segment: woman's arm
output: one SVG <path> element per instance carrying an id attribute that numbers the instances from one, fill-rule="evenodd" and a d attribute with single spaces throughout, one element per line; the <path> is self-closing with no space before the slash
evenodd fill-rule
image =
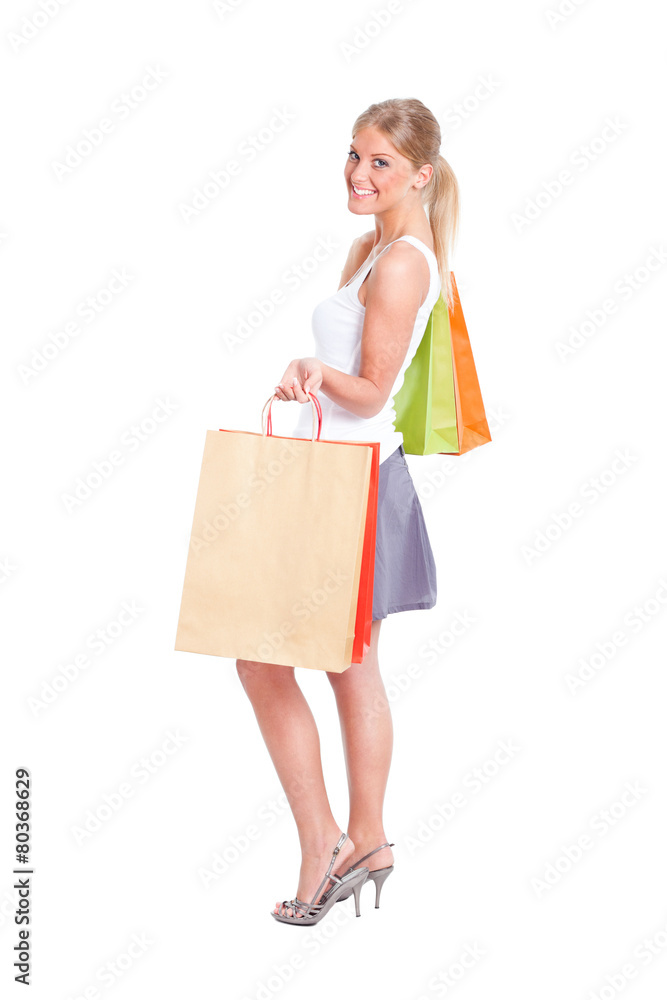
<path id="1" fill-rule="evenodd" d="M 321 389 L 334 402 L 353 413 L 364 418 L 375 416 L 385 405 L 409 347 L 418 311 L 428 292 L 430 272 L 423 254 L 405 242 L 395 244 L 375 262 L 366 281 L 366 307 L 362 337 L 360 366 L 358 376 L 348 375 L 314 358 L 300 359 L 294 398 L 301 402 L 309 401 L 303 389 L 318 391 L 316 384 L 321 371 Z"/>

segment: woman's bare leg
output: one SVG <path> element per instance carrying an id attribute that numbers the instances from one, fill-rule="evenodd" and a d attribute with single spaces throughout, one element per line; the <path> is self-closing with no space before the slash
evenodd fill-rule
<path id="1" fill-rule="evenodd" d="M 374 620 L 371 626 L 371 645 L 362 663 L 354 663 L 340 674 L 327 672 L 336 698 L 344 746 L 350 797 L 349 835 L 355 846 L 354 857 L 347 863 L 334 866 L 334 872 L 339 874 L 370 851 L 390 840 L 385 834 L 383 823 L 383 806 L 393 747 L 393 728 L 390 709 L 378 664 L 378 645 L 381 620 Z M 391 865 L 394 859 L 391 847 L 377 852 L 364 864 L 373 870 Z"/>
<path id="2" fill-rule="evenodd" d="M 302 854 L 302 860 L 296 896 L 307 903 L 311 901 L 330 863 L 333 850 L 342 832 L 333 816 L 325 787 L 321 761 L 319 734 L 310 708 L 296 680 L 293 667 L 238 659 L 237 671 L 254 710 L 260 729 L 292 811 L 297 826 Z M 348 867 L 355 849 L 354 841 L 347 840 L 337 857 Z M 277 901 L 274 911 L 280 912 L 281 903 Z M 292 915 L 292 908 L 288 907 L 285 912 Z M 323 890 L 330 886 L 328 881 Z"/>

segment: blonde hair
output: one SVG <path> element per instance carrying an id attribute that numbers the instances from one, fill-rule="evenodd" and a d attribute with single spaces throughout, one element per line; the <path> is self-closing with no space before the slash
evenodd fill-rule
<path id="1" fill-rule="evenodd" d="M 441 134 L 440 126 L 431 111 L 419 99 L 389 99 L 371 105 L 356 118 L 352 130 L 352 139 L 362 128 L 373 127 L 385 133 L 395 147 L 411 164 L 416 171 L 428 162 L 434 167 L 429 182 L 421 189 L 422 201 L 430 223 L 442 289 L 441 293 L 449 307 L 453 308 L 453 286 L 450 273 L 450 260 L 458 230 L 460 208 L 459 187 L 455 174 L 446 159 L 440 154 Z"/>

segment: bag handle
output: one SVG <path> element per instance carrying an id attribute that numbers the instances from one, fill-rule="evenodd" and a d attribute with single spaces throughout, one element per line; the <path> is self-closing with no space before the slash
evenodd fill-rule
<path id="1" fill-rule="evenodd" d="M 315 435 L 317 430 L 317 440 L 320 440 L 320 436 L 322 427 L 322 414 L 321 405 L 317 396 L 311 394 L 308 390 L 304 390 L 310 401 L 313 407 L 313 428 L 311 441 L 314 443 L 316 439 Z M 274 393 L 264 405 L 262 412 L 261 423 L 263 436 L 272 436 L 271 404 L 276 397 Z M 266 430 L 264 415 L 268 406 L 268 412 L 266 422 Z"/>

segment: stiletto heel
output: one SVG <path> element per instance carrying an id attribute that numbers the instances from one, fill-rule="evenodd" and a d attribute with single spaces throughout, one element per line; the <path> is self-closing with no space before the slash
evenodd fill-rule
<path id="1" fill-rule="evenodd" d="M 376 896 L 375 901 L 375 908 L 379 908 L 379 905 L 381 890 L 384 883 L 393 870 L 393 864 L 392 866 L 374 871 L 368 873 L 367 880 L 373 880 L 375 883 Z"/>
<path id="2" fill-rule="evenodd" d="M 368 871 L 365 881 L 374 881 L 376 893 L 375 908 L 379 908 L 379 902 L 382 886 L 390 874 L 395 869 L 393 864 L 382 869 L 372 870 Z M 357 869 L 359 865 L 375 853 L 383 848 L 396 846 L 392 843 L 385 843 L 376 848 L 363 857 L 355 865 L 351 865 L 346 871 L 343 877 L 344 878 Z M 347 898 L 351 895 L 352 889 L 350 888 L 343 892 L 338 896 L 337 901 L 341 901 Z M 359 891 L 364 882 L 359 882 Z"/>
<path id="3" fill-rule="evenodd" d="M 361 879 L 353 885 L 353 889 L 355 900 L 356 916 L 359 917 L 360 915 L 360 897 L 361 887 L 365 879 Z"/>
<path id="4" fill-rule="evenodd" d="M 272 916 L 278 921 L 295 925 L 311 925 L 317 923 L 338 900 L 344 891 L 348 895 L 354 891 L 356 904 L 356 915 L 360 916 L 359 891 L 368 874 L 367 867 L 351 869 L 341 877 L 332 873 L 337 854 L 347 838 L 347 833 L 342 833 L 335 848 L 327 871 L 311 902 L 307 903 L 297 898 L 281 903 L 281 910 L 292 909 L 292 914 L 271 912 Z M 321 892 L 329 879 L 334 884 L 323 893 Z"/>

